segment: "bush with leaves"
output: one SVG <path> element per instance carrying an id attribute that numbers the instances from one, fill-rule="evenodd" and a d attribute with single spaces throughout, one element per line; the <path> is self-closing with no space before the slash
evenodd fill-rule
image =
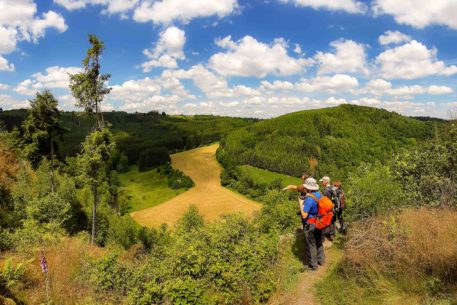
<path id="1" fill-rule="evenodd" d="M 350 174 L 348 179 L 346 193 L 348 199 L 347 204 L 347 214 L 354 219 L 362 219 L 374 215 L 390 211 L 411 203 L 409 199 L 403 191 L 400 184 L 394 180 L 391 170 L 388 166 L 377 163 L 373 164 L 375 165 L 365 164 L 360 165 L 357 170 Z"/>
<path id="2" fill-rule="evenodd" d="M 167 177 L 168 182 L 168 186 L 174 189 L 180 189 L 182 188 L 187 189 L 191 188 L 194 184 L 191 178 L 187 176 L 182 172 L 173 168 L 169 162 L 166 163 L 166 164 L 158 168 L 157 169 L 158 172 L 163 172 Z"/>
<path id="3" fill-rule="evenodd" d="M 415 205 L 451 205 L 457 203 L 457 176 L 455 172 L 457 164 L 457 126 L 452 124 L 449 128 L 448 138 L 440 141 L 431 141 L 419 146 L 404 150 L 395 157 L 392 163 L 393 174 L 396 179 L 411 198 Z"/>
<path id="4" fill-rule="evenodd" d="M 119 245 L 126 249 L 127 249 L 131 246 L 137 242 L 138 234 L 138 225 L 134 221 L 129 215 L 119 216 L 114 214 L 110 219 L 109 223 L 109 227 L 107 235 L 107 243 L 110 244 Z"/>
<path id="5" fill-rule="evenodd" d="M 9 297 L 11 296 L 10 292 L 10 288 L 18 283 L 24 276 L 26 269 L 26 263 L 18 263 L 15 267 L 11 259 L 9 259 L 4 263 L 4 267 L 0 272 L 0 301 L 2 301 L 1 297 L 4 296 Z"/>
<path id="6" fill-rule="evenodd" d="M 90 270 L 84 273 L 89 274 L 93 288 L 101 295 L 114 295 L 119 298 L 127 297 L 130 304 L 226 304 L 261 303 L 266 301 L 275 287 L 273 268 L 278 256 L 279 237 L 275 234 L 263 233 L 258 227 L 241 216 L 230 215 L 212 223 L 204 224 L 196 208 L 191 208 L 178 223 L 176 230 L 172 231 L 163 230 L 143 232 L 143 237 L 148 236 L 152 251 L 131 263 L 122 260 L 114 254 L 90 264 Z"/>
<path id="7" fill-rule="evenodd" d="M 288 194 L 278 190 L 270 190 L 263 198 L 262 214 L 259 218 L 259 224 L 262 231 L 267 232 L 275 232 L 275 231 L 283 233 L 292 231 L 295 228 L 300 227 L 300 217 L 296 213 L 298 210 L 296 200 L 290 200 Z"/>

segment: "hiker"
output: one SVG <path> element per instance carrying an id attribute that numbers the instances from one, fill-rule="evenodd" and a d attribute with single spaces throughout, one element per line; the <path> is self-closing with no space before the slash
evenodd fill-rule
<path id="1" fill-rule="evenodd" d="M 337 195 L 332 185 L 331 184 L 331 180 L 328 176 L 324 176 L 319 180 L 324 189 L 323 188 L 322 195 L 328 197 L 333 203 L 336 208 L 336 204 L 337 206 L 336 199 Z M 333 240 L 336 234 L 336 224 L 335 226 L 336 218 L 336 213 L 334 213 L 334 214 L 331 225 L 324 229 L 323 233 L 326 238 L 330 241 L 334 241 Z"/>
<path id="2" fill-rule="evenodd" d="M 314 178 L 311 177 L 306 179 L 302 185 L 290 185 L 283 189 L 286 190 L 296 190 L 306 195 L 305 196 L 303 206 L 301 212 L 305 225 L 304 231 L 305 237 L 305 241 L 307 245 L 306 249 L 306 253 L 308 264 L 311 270 L 317 270 L 318 265 L 323 265 L 325 261 L 325 257 L 323 243 L 323 235 L 321 230 L 316 228 L 316 223 L 318 212 L 318 200 L 321 199 L 322 195 L 319 191 L 319 186 Z"/>
<path id="3" fill-rule="evenodd" d="M 333 201 L 335 196 L 334 192 L 333 187 L 330 182 L 331 182 L 331 180 L 328 176 L 324 176 L 319 180 L 324 189 L 323 189 L 322 193 L 323 195 L 328 197 L 329 198 Z"/>
<path id="4" fill-rule="evenodd" d="M 283 191 L 291 190 L 295 190 L 299 192 L 298 201 L 298 207 L 297 216 L 298 214 L 301 218 L 303 231 L 305 229 L 306 221 L 306 220 L 301 217 L 304 203 L 306 197 L 306 193 L 304 189 L 303 185 L 289 185 L 289 186 L 283 189 Z M 303 173 L 301 177 L 302 183 L 304 183 L 306 179 L 310 177 L 307 173 Z"/>
<path id="5" fill-rule="evenodd" d="M 343 218 L 343 212 L 345 205 L 345 196 L 341 181 L 337 180 L 333 182 L 333 190 L 336 196 L 335 197 L 335 218 L 338 220 L 339 224 L 339 230 L 340 232 L 344 232 L 346 231 L 346 227 Z"/>

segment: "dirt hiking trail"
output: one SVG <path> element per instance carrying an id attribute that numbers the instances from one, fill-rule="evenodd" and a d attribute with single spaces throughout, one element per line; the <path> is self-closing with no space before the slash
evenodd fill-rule
<path id="1" fill-rule="evenodd" d="M 177 169 L 183 172 L 194 181 L 195 186 L 186 192 L 162 204 L 146 209 L 131 213 L 131 215 L 139 224 L 150 227 L 157 227 L 164 223 L 173 226 L 176 222 L 188 209 L 191 205 L 195 205 L 204 219 L 210 221 L 218 217 L 223 214 L 240 213 L 250 216 L 261 208 L 261 205 L 221 186 L 220 181 L 221 166 L 216 159 L 215 154 L 219 144 L 212 144 L 214 145 L 199 148 L 175 154 L 171 156 L 173 168 Z"/>
<path id="2" fill-rule="evenodd" d="M 315 294 L 315 285 L 323 279 L 331 266 L 335 264 L 340 258 L 341 254 L 336 250 L 330 248 L 326 245 L 325 253 L 326 257 L 326 262 L 323 266 L 319 266 L 318 271 L 313 271 L 307 270 L 298 275 L 296 282 L 292 290 L 275 294 L 269 299 L 268 305 L 319 305 L 320 303 Z"/>

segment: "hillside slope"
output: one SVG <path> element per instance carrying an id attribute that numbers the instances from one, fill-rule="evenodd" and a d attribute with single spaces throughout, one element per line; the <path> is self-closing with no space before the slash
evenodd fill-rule
<path id="1" fill-rule="evenodd" d="M 132 164 L 138 159 L 138 154 L 148 148 L 157 147 L 165 147 L 171 152 L 184 149 L 189 149 L 217 141 L 223 136 L 233 130 L 249 125 L 256 120 L 239 118 L 223 117 L 208 115 L 184 116 L 176 116 L 161 114 L 157 112 L 141 113 L 105 112 L 103 118 L 111 124 L 117 147 L 128 156 Z M 83 117 L 81 112 L 62 112 L 62 125 L 67 130 L 59 144 L 59 155 L 63 157 L 80 151 L 80 144 L 93 126 L 92 118 Z M 15 127 L 19 128 L 27 116 L 27 110 L 21 109 L 0 112 L 0 122 L 4 123 L 9 131 Z"/>
<path id="2" fill-rule="evenodd" d="M 379 109 L 352 105 L 343 105 L 336 107 L 304 111 L 289 114 L 276 118 L 262 121 L 230 133 L 221 143 L 221 149 L 218 155 L 220 160 L 224 165 L 237 164 L 245 164 L 294 176 L 300 176 L 303 171 L 316 175 L 328 174 L 340 178 L 344 178 L 347 172 L 362 162 L 384 161 L 400 149 L 434 137 L 442 123 L 435 121 L 422 121 Z"/>

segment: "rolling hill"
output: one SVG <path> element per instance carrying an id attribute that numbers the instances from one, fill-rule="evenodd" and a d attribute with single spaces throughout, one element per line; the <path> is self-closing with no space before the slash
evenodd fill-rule
<path id="1" fill-rule="evenodd" d="M 344 178 L 350 170 L 357 166 L 362 162 L 373 162 L 378 161 L 385 162 L 391 158 L 392 154 L 405 147 L 433 138 L 443 124 L 439 121 L 425 121 L 403 116 L 396 113 L 374 108 L 351 105 L 343 105 L 336 107 L 298 112 L 259 122 L 232 132 L 221 142 L 221 146 L 218 156 L 220 161 L 227 167 L 234 165 L 248 165 L 294 176 L 300 176 L 305 171 L 313 175 L 322 175 L 326 174 L 336 178 Z"/>

